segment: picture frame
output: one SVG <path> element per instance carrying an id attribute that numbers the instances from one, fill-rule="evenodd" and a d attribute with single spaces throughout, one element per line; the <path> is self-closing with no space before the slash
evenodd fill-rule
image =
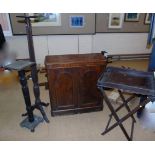
<path id="1" fill-rule="evenodd" d="M 144 23 L 145 24 L 147 25 L 150 24 L 151 17 L 151 13 L 146 13 Z"/>
<path id="2" fill-rule="evenodd" d="M 113 29 L 121 29 L 123 24 L 124 14 L 122 13 L 110 13 L 109 16 L 109 23 L 108 28 Z"/>
<path id="3" fill-rule="evenodd" d="M 138 22 L 139 21 L 140 13 L 127 13 L 126 12 L 124 21 L 127 22 Z"/>
<path id="4" fill-rule="evenodd" d="M 85 23 L 85 21 L 84 16 L 70 16 L 70 27 L 73 28 L 83 28 Z"/>
<path id="5" fill-rule="evenodd" d="M 28 15 L 35 16 L 39 16 L 36 18 L 31 20 L 32 22 L 32 26 L 35 27 L 44 27 L 57 26 L 61 26 L 61 14 L 59 13 L 31 13 Z"/>

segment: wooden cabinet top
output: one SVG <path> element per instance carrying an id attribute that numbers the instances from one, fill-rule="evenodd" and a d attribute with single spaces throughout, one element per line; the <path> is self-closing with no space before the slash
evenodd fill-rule
<path id="1" fill-rule="evenodd" d="M 45 65 L 47 69 L 58 67 L 69 67 L 85 65 L 102 64 L 106 64 L 106 58 L 100 53 L 92 53 L 88 54 L 78 54 L 62 55 L 49 55 L 45 57 Z"/>

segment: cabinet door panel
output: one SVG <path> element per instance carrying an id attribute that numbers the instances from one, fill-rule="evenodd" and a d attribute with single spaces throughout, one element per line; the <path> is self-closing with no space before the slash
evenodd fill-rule
<path id="1" fill-rule="evenodd" d="M 61 73 L 57 79 L 55 86 L 55 93 L 53 93 L 57 96 L 55 96 L 58 104 L 60 106 L 69 106 L 74 104 L 73 99 L 74 94 L 73 91 L 74 87 L 73 89 L 74 86 L 73 79 L 72 75 L 71 75 L 67 73 Z"/>
<path id="2" fill-rule="evenodd" d="M 100 92 L 97 87 L 97 81 L 99 77 L 101 72 L 102 72 L 104 67 L 102 66 L 89 66 L 91 67 L 84 68 L 83 67 L 80 75 L 79 84 L 79 107 L 94 106 L 99 106 L 97 105 L 101 104 L 102 100 L 102 96 Z"/>
<path id="3" fill-rule="evenodd" d="M 51 90 L 50 94 L 52 94 L 49 96 L 52 96 L 51 100 L 52 108 L 57 110 L 60 109 L 73 108 L 75 107 L 77 102 L 76 95 L 77 86 L 76 81 L 76 77 L 74 69 L 70 68 L 64 69 L 60 69 L 60 68 L 58 69 L 53 69 L 50 74 L 52 79 L 51 78 L 52 83 L 50 85 Z"/>

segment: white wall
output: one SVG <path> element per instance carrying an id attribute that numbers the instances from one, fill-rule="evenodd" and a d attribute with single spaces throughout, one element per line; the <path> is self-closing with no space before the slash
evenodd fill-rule
<path id="1" fill-rule="evenodd" d="M 144 53 L 148 53 L 151 51 L 147 49 L 146 50 L 146 46 L 148 34 L 146 33 L 106 33 L 104 34 L 97 34 L 93 36 L 93 51 L 100 51 L 104 49 L 105 50 L 111 54 L 127 54 Z"/>
<path id="2" fill-rule="evenodd" d="M 26 36 L 13 36 L 11 37 L 6 37 L 7 43 L 9 47 L 11 52 L 15 52 L 16 53 L 18 58 L 28 58 L 29 54 L 28 53 L 27 38 Z"/>
<path id="3" fill-rule="evenodd" d="M 43 65 L 44 63 L 45 56 L 48 55 L 48 43 L 47 42 L 48 36 L 35 36 L 33 40 L 34 42 L 34 47 L 36 58 L 36 60 L 38 64 Z M 27 53 L 29 53 L 28 50 Z M 26 43 L 27 45 L 27 42 Z"/>
<path id="4" fill-rule="evenodd" d="M 147 38 L 148 34 L 146 33 L 98 33 L 94 35 L 56 35 L 38 36 L 34 36 L 34 45 L 37 63 L 43 65 L 45 56 L 49 54 L 52 55 L 66 54 L 85 53 L 90 53 L 99 52 L 103 50 L 105 50 L 110 54 L 126 54 L 131 53 L 129 54 L 144 53 L 150 53 L 151 49 L 146 49 Z M 18 58 L 27 58 L 29 57 L 27 44 L 27 40 L 26 36 L 11 36 L 13 37 L 8 37 L 6 38 L 11 51 L 15 51 L 17 54 Z"/>
<path id="5" fill-rule="evenodd" d="M 74 54 L 78 53 L 78 35 L 54 35 L 52 36 L 48 36 L 48 46 L 49 54 L 52 55 L 68 54 Z"/>

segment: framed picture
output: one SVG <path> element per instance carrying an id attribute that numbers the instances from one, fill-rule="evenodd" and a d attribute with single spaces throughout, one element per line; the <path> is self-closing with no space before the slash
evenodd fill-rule
<path id="1" fill-rule="evenodd" d="M 118 29 L 122 28 L 123 21 L 124 15 L 123 13 L 110 13 L 109 16 L 109 26 L 107 26 L 111 29 Z"/>
<path id="2" fill-rule="evenodd" d="M 150 24 L 151 17 L 151 13 L 146 13 L 144 24 Z"/>
<path id="3" fill-rule="evenodd" d="M 32 13 L 28 15 L 34 16 L 32 15 L 37 16 L 38 16 L 38 17 L 32 20 L 32 26 L 36 27 L 40 27 L 53 26 L 61 26 L 61 14 L 59 13 Z"/>
<path id="4" fill-rule="evenodd" d="M 70 16 L 70 27 L 77 28 L 83 28 L 84 26 L 85 21 L 84 20 L 84 16 Z"/>
<path id="5" fill-rule="evenodd" d="M 130 22 L 138 22 L 139 20 L 139 18 L 140 14 L 138 13 L 126 13 L 125 16 L 125 21 Z"/>
<path id="6" fill-rule="evenodd" d="M 4 35 L 7 36 L 12 36 L 12 30 L 10 22 L 9 14 L 7 13 L 0 13 L 0 23 L 2 27 Z"/>

